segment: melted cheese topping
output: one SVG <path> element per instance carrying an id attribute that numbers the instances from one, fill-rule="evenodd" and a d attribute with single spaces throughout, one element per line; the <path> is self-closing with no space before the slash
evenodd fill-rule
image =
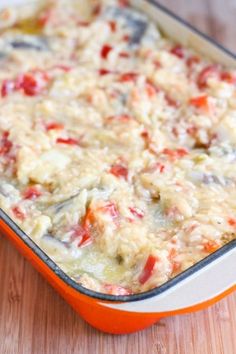
<path id="1" fill-rule="evenodd" d="M 100 292 L 122 295 L 146 291 L 162 284 L 235 238 L 236 230 L 236 73 L 211 62 L 206 58 L 163 37 L 155 26 L 145 16 L 130 9 L 121 1 L 65 1 L 61 0 L 48 4 L 31 17 L 22 10 L 11 9 L 8 21 L 12 27 L 1 26 L 0 47 L 0 75 L 1 87 L 0 110 L 0 207 L 69 275 L 84 286 Z"/>

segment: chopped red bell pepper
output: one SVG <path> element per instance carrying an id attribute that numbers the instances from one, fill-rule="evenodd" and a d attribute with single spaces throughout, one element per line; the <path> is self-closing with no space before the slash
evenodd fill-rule
<path id="1" fill-rule="evenodd" d="M 159 62 L 161 61 L 155 60 L 154 59 L 153 63 L 156 69 L 160 69 L 162 66 L 163 65 Z"/>
<path id="2" fill-rule="evenodd" d="M 53 9 L 51 8 L 49 8 L 45 10 L 39 15 L 38 20 L 38 25 L 42 27 L 45 27 L 50 20 L 53 12 Z"/>
<path id="3" fill-rule="evenodd" d="M 114 164 L 111 168 L 109 172 L 115 176 L 120 178 L 124 178 L 126 181 L 128 177 L 128 171 L 127 167 L 124 166 L 120 164 Z"/>
<path id="4" fill-rule="evenodd" d="M 89 233 L 83 226 L 79 225 L 77 225 L 77 226 L 73 228 L 74 233 L 73 231 L 72 239 L 76 239 L 79 238 L 78 248 L 79 247 L 81 247 L 86 246 L 92 243 L 92 240 Z"/>
<path id="5" fill-rule="evenodd" d="M 174 108 L 178 108 L 179 107 L 179 103 L 171 97 L 166 93 L 165 92 L 165 97 L 164 95 L 166 102 L 167 100 L 168 105 L 174 107 Z"/>
<path id="6" fill-rule="evenodd" d="M 121 286 L 116 285 L 112 284 L 104 284 L 104 287 L 106 294 L 113 295 L 119 295 L 121 296 L 130 295 L 132 294 L 131 290 L 128 289 Z"/>
<path id="7" fill-rule="evenodd" d="M 56 142 L 60 144 L 71 145 L 78 145 L 79 143 L 79 141 L 75 139 L 71 138 L 57 138 Z"/>
<path id="8" fill-rule="evenodd" d="M 123 41 L 128 42 L 130 41 L 130 35 L 127 34 L 122 37 Z"/>
<path id="9" fill-rule="evenodd" d="M 138 74 L 134 72 L 126 72 L 128 73 L 124 73 L 120 75 L 119 80 L 121 82 L 135 82 L 138 76 Z"/>
<path id="10" fill-rule="evenodd" d="M 129 5 L 129 0 L 118 0 L 119 5 L 122 7 L 128 7 Z"/>
<path id="11" fill-rule="evenodd" d="M 116 219 L 119 215 L 119 213 L 117 207 L 114 202 L 109 202 L 103 206 L 99 208 L 99 210 L 107 213 L 113 218 L 111 219 Z"/>
<path id="12" fill-rule="evenodd" d="M 140 133 L 142 134 L 140 134 L 142 138 L 146 141 L 149 141 L 150 140 L 150 136 L 149 132 L 145 129 L 145 130 Z"/>
<path id="13" fill-rule="evenodd" d="M 142 219 L 144 217 L 144 213 L 141 209 L 134 207 L 130 207 L 129 209 L 132 214 L 136 217 L 140 219 Z"/>
<path id="14" fill-rule="evenodd" d="M 99 74 L 102 76 L 104 76 L 113 73 L 111 71 L 103 68 L 99 70 Z"/>
<path id="15" fill-rule="evenodd" d="M 215 252 L 218 248 L 219 250 L 219 246 L 217 242 L 215 241 L 208 241 L 204 243 L 204 245 L 203 243 L 204 251 L 208 253 L 211 253 Z"/>
<path id="16" fill-rule="evenodd" d="M 76 225 L 73 229 L 73 233 L 72 238 L 75 239 L 79 238 L 78 248 L 79 247 L 83 247 L 87 246 L 93 242 L 91 235 L 91 229 L 93 225 L 95 220 L 94 215 L 91 209 L 89 208 L 88 208 L 84 216 L 80 225 Z"/>
<path id="17" fill-rule="evenodd" d="M 88 27 L 90 24 L 90 22 L 86 21 L 81 21 L 81 20 L 77 22 L 77 25 L 83 27 Z"/>
<path id="18" fill-rule="evenodd" d="M 157 168 L 159 172 L 162 173 L 165 171 L 165 165 L 161 163 L 157 163 L 155 166 L 156 170 Z"/>
<path id="19" fill-rule="evenodd" d="M 228 224 L 231 226 L 236 227 L 236 218 L 229 218 L 228 220 Z"/>
<path id="20" fill-rule="evenodd" d="M 53 130 L 60 130 L 64 129 L 64 125 L 62 123 L 56 122 L 50 122 L 52 123 L 48 123 L 46 126 L 46 130 L 48 131 Z"/>
<path id="21" fill-rule="evenodd" d="M 49 80 L 47 73 L 41 70 L 35 70 L 31 72 L 29 72 L 19 76 L 16 80 L 16 90 L 18 90 L 22 89 L 27 96 L 35 96 L 39 94 L 45 89 L 47 84 Z"/>
<path id="22" fill-rule="evenodd" d="M 4 80 L 2 84 L 1 91 L 1 96 L 4 97 L 8 96 L 10 94 L 15 91 L 16 87 L 15 86 L 15 81 L 13 80 Z"/>
<path id="23" fill-rule="evenodd" d="M 102 58 L 105 59 L 107 59 L 109 54 L 113 49 L 112 46 L 108 45 L 104 45 L 102 48 L 100 53 Z"/>
<path id="24" fill-rule="evenodd" d="M 175 273 L 180 271 L 181 267 L 181 263 L 176 261 L 173 261 L 172 264 L 172 273 Z"/>
<path id="25" fill-rule="evenodd" d="M 36 199 L 42 195 L 41 191 L 39 191 L 37 187 L 31 186 L 33 187 L 28 187 L 23 193 L 24 200 L 25 199 L 29 199 L 31 200 Z"/>
<path id="26" fill-rule="evenodd" d="M 177 252 L 175 248 L 172 248 L 170 251 L 168 258 L 170 260 L 172 267 L 172 274 L 178 272 L 181 268 L 181 263 L 175 260 L 176 255 L 177 257 Z"/>
<path id="27" fill-rule="evenodd" d="M 9 139 L 9 133 L 8 131 L 4 131 L 1 138 L 0 139 L 0 155 L 5 155 L 9 153 L 12 148 L 13 144 L 12 143 Z"/>
<path id="28" fill-rule="evenodd" d="M 175 150 L 169 149 L 170 148 L 165 148 L 162 153 L 170 157 L 171 158 L 175 159 L 184 157 L 184 156 L 188 155 L 188 151 L 187 150 L 183 148 L 179 148 Z"/>
<path id="29" fill-rule="evenodd" d="M 108 23 L 112 32 L 116 32 L 117 28 L 117 22 L 115 21 L 109 21 Z"/>
<path id="30" fill-rule="evenodd" d="M 34 96 L 41 93 L 45 88 L 49 80 L 47 73 L 41 70 L 35 70 L 18 76 L 15 80 L 5 80 L 2 85 L 1 92 L 2 97 L 6 97 L 9 94 L 15 91 L 22 90 L 23 90 L 24 94 L 28 96 Z"/>
<path id="31" fill-rule="evenodd" d="M 50 68 L 51 70 L 56 69 L 62 70 L 62 71 L 66 72 L 66 73 L 71 71 L 72 69 L 72 67 L 67 65 L 61 64 L 57 64 Z"/>
<path id="32" fill-rule="evenodd" d="M 222 72 L 221 75 L 221 80 L 225 81 L 231 84 L 236 84 L 236 73 L 234 72 L 235 73 L 227 72 Z"/>
<path id="33" fill-rule="evenodd" d="M 17 206 L 13 206 L 12 209 L 12 211 L 15 217 L 20 220 L 23 221 L 25 220 L 26 216 L 24 212 L 22 211 L 20 207 L 16 205 Z"/>
<path id="34" fill-rule="evenodd" d="M 110 121 L 113 120 L 111 121 L 115 121 L 118 120 L 116 121 L 126 122 L 131 120 L 133 118 L 130 115 L 126 114 L 121 114 L 119 115 L 111 116 L 106 119 Z"/>
<path id="35" fill-rule="evenodd" d="M 198 64 L 200 62 L 200 58 L 196 56 L 191 56 L 187 59 L 186 64 L 190 69 L 191 69 L 194 64 Z"/>
<path id="36" fill-rule="evenodd" d="M 153 256 L 154 255 L 150 255 L 147 260 L 145 264 L 144 268 L 139 277 L 139 281 L 142 285 L 146 283 L 150 278 L 152 275 L 154 271 L 155 266 L 158 260 L 158 258 Z"/>
<path id="37" fill-rule="evenodd" d="M 124 58 L 129 58 L 130 57 L 129 53 L 125 52 L 120 52 L 119 55 L 119 57 Z"/>
<path id="38" fill-rule="evenodd" d="M 92 14 L 95 16 L 99 16 L 102 10 L 102 8 L 101 4 L 96 4 L 93 9 Z"/>
<path id="39" fill-rule="evenodd" d="M 178 45 L 174 46 L 170 51 L 170 53 L 176 56 L 181 59 L 184 58 L 184 51 L 182 46 Z"/>
<path id="40" fill-rule="evenodd" d="M 189 134 L 189 135 L 194 137 L 198 131 L 198 127 L 197 127 L 193 125 L 193 126 L 188 127 L 186 130 L 187 134 Z"/>
<path id="41" fill-rule="evenodd" d="M 206 88 L 208 79 L 211 77 L 219 77 L 219 69 L 218 65 L 214 64 L 213 64 L 204 68 L 199 74 L 197 78 L 197 84 L 200 89 L 202 89 Z"/>
<path id="42" fill-rule="evenodd" d="M 155 97 L 159 91 L 159 89 L 150 81 L 148 81 L 145 86 L 145 88 L 147 95 L 151 98 Z"/>
<path id="43" fill-rule="evenodd" d="M 205 94 L 200 96 L 194 97 L 193 97 L 189 100 L 189 104 L 197 108 L 206 110 L 207 111 L 208 111 L 210 107 L 209 106 L 208 96 Z"/>

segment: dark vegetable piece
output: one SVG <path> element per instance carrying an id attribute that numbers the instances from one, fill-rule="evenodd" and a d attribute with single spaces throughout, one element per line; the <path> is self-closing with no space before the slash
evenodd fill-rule
<path id="1" fill-rule="evenodd" d="M 115 19 L 115 20 L 119 19 L 123 20 L 124 26 L 126 28 L 131 32 L 128 38 L 128 41 L 129 45 L 139 45 L 142 40 L 147 30 L 148 26 L 148 22 L 145 16 L 142 16 L 138 14 L 133 11 L 130 11 L 126 6 L 122 7 L 112 7 L 112 6 L 107 8 L 105 15 L 109 20 L 111 20 Z"/>
<path id="2" fill-rule="evenodd" d="M 47 42 L 45 38 L 38 36 L 30 36 L 30 38 L 29 38 L 26 36 L 21 37 L 23 38 L 19 37 L 15 39 L 9 43 L 13 49 L 27 50 L 44 51 L 50 50 Z"/>

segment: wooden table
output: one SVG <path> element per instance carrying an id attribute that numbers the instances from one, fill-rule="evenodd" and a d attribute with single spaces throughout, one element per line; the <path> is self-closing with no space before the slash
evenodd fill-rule
<path id="1" fill-rule="evenodd" d="M 207 310 L 194 314 L 165 319 L 145 331 L 125 336 L 115 336 L 102 334 L 88 326 L 59 296 L 42 278 L 15 250 L 8 241 L 1 237 L 0 246 L 0 354 L 138 354 L 236 354 L 236 293 Z M 176 0 L 160 1 L 167 5 L 183 17 L 188 19 L 197 27 L 213 36 L 229 48 L 236 51 L 236 28 L 234 27 L 236 15 L 236 2 L 232 0 L 200 0 L 196 1 Z"/>

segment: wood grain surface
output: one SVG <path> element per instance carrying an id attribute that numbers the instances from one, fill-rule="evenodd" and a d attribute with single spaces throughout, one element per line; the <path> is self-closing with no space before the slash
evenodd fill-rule
<path id="1" fill-rule="evenodd" d="M 236 293 L 230 296 L 207 310 L 188 315 L 165 319 L 145 331 L 125 336 L 114 336 L 101 333 L 93 329 L 80 318 L 17 252 L 4 237 L 0 237 L 0 354 L 236 354 Z M 181 0 L 162 0 L 161 2 L 202 30 L 218 40 L 236 53 L 236 29 L 235 25 L 236 11 L 236 0 L 197 0 L 193 1 Z"/>

